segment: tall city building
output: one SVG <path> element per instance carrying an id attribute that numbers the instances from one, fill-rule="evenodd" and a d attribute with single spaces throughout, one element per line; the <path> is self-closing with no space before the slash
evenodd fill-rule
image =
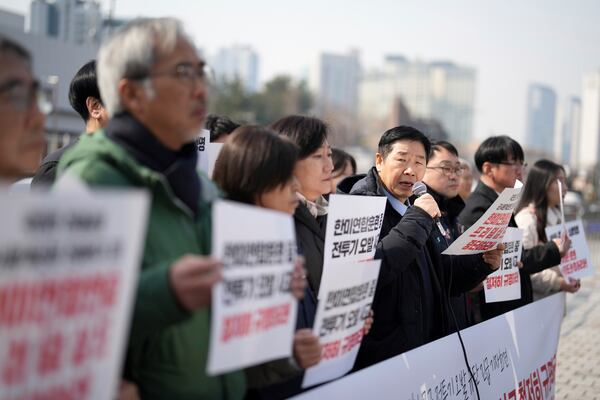
<path id="1" fill-rule="evenodd" d="M 527 100 L 527 115 L 526 138 L 525 143 L 528 148 L 540 151 L 549 156 L 554 156 L 555 119 L 556 117 L 556 94 L 552 88 L 539 84 L 531 84 L 528 89 Z"/>
<path id="2" fill-rule="evenodd" d="M 250 92 L 255 92 L 259 90 L 259 57 L 252 47 L 243 45 L 234 45 L 229 47 L 220 49 L 212 60 L 211 64 L 214 70 L 217 80 L 222 82 L 226 81 L 230 82 L 234 80 L 239 79 L 243 84 L 246 90 Z"/>
<path id="3" fill-rule="evenodd" d="M 581 100 L 577 97 L 572 97 L 568 99 L 562 111 L 562 122 L 558 145 L 558 152 L 555 152 L 563 164 L 568 165 L 574 165 L 578 158 L 580 143 L 581 121 Z"/>
<path id="4" fill-rule="evenodd" d="M 0 25 L 21 31 L 25 31 L 25 18 L 23 15 L 0 9 Z"/>
<path id="5" fill-rule="evenodd" d="M 340 112 L 355 116 L 358 105 L 358 87 L 361 73 L 360 56 L 357 50 L 353 50 L 346 54 L 322 53 L 320 54 L 316 65 L 312 72 L 310 83 L 311 88 L 317 96 L 316 105 L 321 113 L 334 112 Z"/>
<path id="6" fill-rule="evenodd" d="M 449 140 L 459 143 L 469 143 L 472 137 L 476 76 L 476 72 L 473 68 L 460 66 L 450 62 L 433 62 L 411 61 L 400 55 L 391 55 L 386 57 L 382 68 L 367 73 L 359 84 L 359 114 L 363 131 L 374 133 L 390 128 L 388 121 L 395 105 L 399 99 L 406 106 L 412 118 L 438 121 L 449 136 Z"/>
<path id="7" fill-rule="evenodd" d="M 584 75 L 583 81 L 581 105 L 581 131 L 579 151 L 579 167 L 587 168 L 596 165 L 600 159 L 600 70 Z"/>
<path id="8" fill-rule="evenodd" d="M 101 38 L 103 23 L 100 5 L 97 0 L 57 0 L 53 1 L 45 0 L 34 0 L 31 4 L 31 12 L 30 31 L 34 34 L 57 38 L 62 41 L 75 44 L 82 45 L 98 44 Z"/>

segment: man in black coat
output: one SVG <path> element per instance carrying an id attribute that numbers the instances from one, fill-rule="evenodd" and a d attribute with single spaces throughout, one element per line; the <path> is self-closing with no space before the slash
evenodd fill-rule
<path id="1" fill-rule="evenodd" d="M 475 190 L 467 200 L 465 206 L 459 217 L 459 222 L 467 229 L 475 223 L 493 203 L 504 189 L 514 187 L 517 179 L 522 180 L 522 172 L 525 167 L 523 151 L 519 143 L 507 136 L 497 136 L 488 138 L 480 145 L 475 154 L 475 164 L 481 175 L 480 180 Z M 570 246 L 570 241 L 567 237 L 539 245 L 522 252 L 522 267 L 519 271 L 521 284 L 521 299 L 500 302 L 486 303 L 483 289 L 474 297 L 474 301 L 479 303 L 481 316 L 476 315 L 477 322 L 492 318 L 532 302 L 533 296 L 530 275 L 559 264 L 562 256 L 566 254 Z M 517 227 L 515 220 L 511 218 L 508 227 Z"/>
<path id="2" fill-rule="evenodd" d="M 502 249 L 493 249 L 482 256 L 454 257 L 441 256 L 436 250 L 434 242 L 436 237 L 434 219 L 440 216 L 439 208 L 431 195 L 425 193 L 411 204 L 407 201 L 412 194 L 412 185 L 423 177 L 431 144 L 423 134 L 414 128 L 402 126 L 386 131 L 381 138 L 376 156 L 376 165 L 366 175 L 346 178 L 339 186 L 340 191 L 349 190 L 352 195 L 387 196 L 382 229 L 375 257 L 382 260 L 377 289 L 373 303 L 374 321 L 371 331 L 363 340 L 355 366 L 357 370 L 402 353 L 450 333 L 447 303 L 448 289 L 452 295 L 468 290 L 475 286 L 489 274 L 499 267 Z"/>
<path id="3" fill-rule="evenodd" d="M 69 101 L 74 110 L 79 113 L 85 124 L 85 134 L 91 134 L 98 129 L 106 126 L 108 122 L 108 115 L 101 100 L 99 90 L 97 83 L 96 68 L 96 61 L 92 60 L 83 65 L 76 73 L 70 84 L 69 95 Z M 55 180 L 58 163 L 63 154 L 78 142 L 74 142 L 47 155 L 36 172 L 32 180 L 32 188 L 38 188 L 43 187 L 49 188 Z"/>
<path id="4" fill-rule="evenodd" d="M 462 231 L 458 223 L 458 216 L 464 207 L 464 202 L 458 194 L 460 187 L 460 177 L 463 173 L 457 149 L 450 143 L 445 141 L 437 141 L 432 144 L 423 181 L 427 186 L 427 192 L 432 195 L 440 209 L 441 215 L 439 220 L 444 229 L 445 235 L 441 234 L 439 230 L 435 229 L 431 232 L 436 235 L 434 242 L 437 254 L 443 252 L 459 237 Z M 452 308 L 459 329 L 468 328 L 472 323 L 470 305 L 468 301 L 467 293 L 458 293 L 449 297 L 449 303 Z"/>

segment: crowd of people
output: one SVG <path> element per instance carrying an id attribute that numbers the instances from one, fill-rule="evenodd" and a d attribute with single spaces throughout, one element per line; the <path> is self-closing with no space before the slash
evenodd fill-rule
<path id="1" fill-rule="evenodd" d="M 0 178 L 9 182 L 33 174 L 33 190 L 42 191 L 67 170 L 93 188 L 144 188 L 152 198 L 119 395 L 121 399 L 197 399 L 201 398 L 254 399 L 286 398 L 300 392 L 303 370 L 320 362 L 322 347 L 313 329 L 323 268 L 325 231 L 330 193 L 385 197 L 387 201 L 375 257 L 382 262 L 371 313 L 364 321 L 364 338 L 353 370 L 362 369 L 469 326 L 527 304 L 540 297 L 561 290 L 575 293 L 581 283 L 564 279 L 556 267 L 571 245 L 568 236 L 548 240 L 543 228 L 560 223 L 558 178 L 566 188 L 564 168 L 545 159 L 535 163 L 523 189 L 523 195 L 510 225 L 524 230 L 524 249 L 520 267 L 521 299 L 486 304 L 481 282 L 501 265 L 503 245 L 477 255 L 449 256 L 440 254 L 466 229 L 477 221 L 505 188 L 513 188 L 526 167 L 522 147 L 507 135 L 487 138 L 475 152 L 475 166 L 481 177 L 473 193 L 471 164 L 461 159 L 457 147 L 446 141 L 431 142 L 423 132 L 408 126 L 393 127 L 382 133 L 372 167 L 366 174 L 358 174 L 353 156 L 330 146 L 327 123 L 315 117 L 289 115 L 265 127 L 239 124 L 224 117 L 205 118 L 208 98 L 206 65 L 179 22 L 171 18 L 138 19 L 121 28 L 102 44 L 97 59 L 84 65 L 73 78 L 68 99 L 85 122 L 85 133 L 76 143 L 39 161 L 44 147 L 44 116 L 38 103 L 39 86 L 33 76 L 31 56 L 20 44 L 0 35 Z M 290 289 L 299 303 L 292 357 L 217 376 L 205 374 L 210 330 L 211 289 L 222 278 L 220 261 L 210 256 L 211 206 L 219 197 L 285 213 L 293 217 L 299 254 Z M 197 171 L 196 136 L 205 123 L 212 141 L 225 142 L 216 162 L 212 179 Z M 424 182 L 428 192 L 414 197 L 413 187 L 418 182 Z"/>

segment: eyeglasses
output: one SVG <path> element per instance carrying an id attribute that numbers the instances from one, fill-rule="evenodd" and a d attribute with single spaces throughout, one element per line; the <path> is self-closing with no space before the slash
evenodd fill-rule
<path id="1" fill-rule="evenodd" d="M 178 80 L 186 83 L 193 84 L 198 80 L 205 82 L 209 82 L 213 81 L 213 71 L 211 67 L 204 63 L 197 65 L 185 62 L 187 63 L 181 63 L 175 66 L 172 70 L 149 73 L 143 76 L 137 76 L 131 79 L 139 79 L 141 80 L 149 77 L 170 76 Z"/>
<path id="2" fill-rule="evenodd" d="M 516 169 L 526 169 L 528 165 L 529 164 L 517 161 L 504 161 L 502 162 L 495 163 L 498 164 L 510 166 L 511 166 Z"/>
<path id="3" fill-rule="evenodd" d="M 427 167 L 427 169 L 432 169 L 441 170 L 443 174 L 447 176 L 452 176 L 450 175 L 454 174 L 457 176 L 462 176 L 464 172 L 463 168 L 459 166 L 458 167 L 442 166 L 437 166 L 433 167 Z"/>
<path id="4" fill-rule="evenodd" d="M 52 111 L 51 92 L 42 88 L 37 80 L 28 85 L 21 80 L 14 79 L 0 85 L 0 96 L 6 97 L 16 110 L 21 112 L 29 110 L 35 104 L 42 113 L 47 114 Z"/>

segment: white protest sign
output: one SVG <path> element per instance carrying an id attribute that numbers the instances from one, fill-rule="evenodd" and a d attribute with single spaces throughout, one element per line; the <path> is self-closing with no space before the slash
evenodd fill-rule
<path id="1" fill-rule="evenodd" d="M 360 261 L 373 259 L 381 230 L 387 199 L 383 196 L 379 197 L 332 194 L 329 199 L 328 215 L 324 248 L 323 277 L 329 274 L 329 264 L 335 262 L 344 262 L 348 264 Z M 321 298 L 321 288 L 317 297 Z"/>
<path id="2" fill-rule="evenodd" d="M 495 248 L 503 239 L 514 209 L 520 197 L 521 188 L 506 188 L 480 218 L 445 250 L 441 254 L 450 255 L 460 255 L 481 253 Z"/>
<path id="3" fill-rule="evenodd" d="M 292 353 L 292 345 L 297 313 L 297 301 L 290 292 L 291 277 L 297 256 L 295 233 L 292 217 L 284 213 L 228 201 L 218 201 L 213 206 L 213 216 L 212 255 L 223 262 L 223 281 L 213 287 L 212 305 L 211 336 L 207 372 L 214 375 L 242 368 L 278 358 L 289 357 Z"/>
<path id="4" fill-rule="evenodd" d="M 149 202 L 146 193 L 136 191 L 116 192 L 93 192 L 94 196 L 74 194 L 8 195 L 0 192 L 0 218 L 2 225 L 0 232 L 0 399 L 47 399 L 51 398 L 94 399 L 114 399 L 120 380 L 121 366 L 139 268 Z"/>
<path id="5" fill-rule="evenodd" d="M 567 233 L 572 242 L 571 247 L 566 255 L 561 259 L 560 270 L 563 276 L 578 279 L 594 275 L 595 269 L 591 261 L 589 249 L 586 239 L 584 228 L 581 220 L 576 220 L 565 224 Z M 545 231 L 549 241 L 560 237 L 563 230 L 563 225 L 555 225 L 557 226 L 546 227 Z"/>
<path id="6" fill-rule="evenodd" d="M 323 347 L 321 363 L 306 370 L 302 386 L 304 388 L 342 376 L 352 369 L 363 337 L 364 320 L 368 317 L 376 287 L 381 260 L 373 260 L 350 264 L 344 263 L 333 263 L 328 266 L 330 273 L 321 280 L 321 290 L 322 296 L 318 304 L 313 330 Z"/>
<path id="7" fill-rule="evenodd" d="M 485 299 L 487 303 L 519 299 L 521 296 L 521 286 L 518 263 L 521 259 L 523 233 L 520 229 L 508 227 L 506 231 L 505 235 L 502 241 L 505 247 L 502 257 L 501 265 L 499 269 L 488 276 L 484 282 Z"/>
<path id="8" fill-rule="evenodd" d="M 515 400 L 520 399 L 554 399 L 556 368 L 556 355 L 561 323 L 564 312 L 565 293 L 559 293 L 461 331 L 474 379 L 470 375 L 466 367 L 458 335 L 453 334 L 304 393 L 293 398 L 298 400 L 347 399 L 407 400 L 418 399 L 472 400 L 478 399 L 475 389 L 476 382 L 481 399 Z"/>
<path id="9" fill-rule="evenodd" d="M 217 158 L 223 146 L 223 143 L 210 143 L 210 131 L 203 129 L 200 135 L 196 140 L 196 144 L 198 151 L 198 155 L 197 168 L 205 173 L 208 177 L 212 179 L 213 170 Z"/>

